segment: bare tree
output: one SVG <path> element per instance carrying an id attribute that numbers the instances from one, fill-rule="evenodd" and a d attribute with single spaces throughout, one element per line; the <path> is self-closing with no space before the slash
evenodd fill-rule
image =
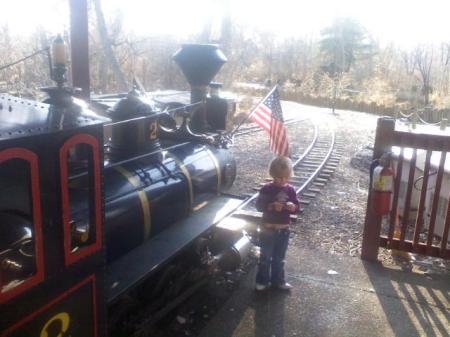
<path id="1" fill-rule="evenodd" d="M 231 5 L 230 0 L 221 0 L 222 2 L 223 10 L 221 26 L 221 36 L 220 43 L 221 41 L 221 46 L 225 54 L 231 54 L 231 46 L 233 33 L 232 29 L 231 10 Z"/>
<path id="2" fill-rule="evenodd" d="M 442 95 L 447 96 L 449 92 L 449 82 L 450 78 L 449 74 L 450 70 L 450 43 L 446 42 L 441 44 L 440 49 L 440 62 L 439 67 L 440 71 L 438 71 L 439 79 L 439 89 Z"/>
<path id="3" fill-rule="evenodd" d="M 412 52 L 403 51 L 401 54 L 402 59 L 405 67 L 406 74 L 409 75 L 413 75 L 415 71 L 416 67 L 416 55 L 414 51 Z"/>
<path id="4" fill-rule="evenodd" d="M 128 85 L 124 75 L 120 68 L 119 64 L 114 53 L 112 46 L 111 41 L 108 35 L 106 24 L 103 13 L 101 5 L 101 0 L 93 0 L 97 19 L 97 24 L 100 38 L 105 56 L 111 66 L 114 73 L 117 79 L 118 85 L 119 90 L 126 91 L 128 90 Z"/>
<path id="5" fill-rule="evenodd" d="M 414 57 L 417 68 L 420 75 L 419 79 L 421 80 L 422 88 L 422 93 L 424 97 L 424 104 L 427 105 L 429 104 L 429 97 L 432 92 L 431 79 L 431 71 L 432 67 L 434 50 L 432 46 L 427 47 L 423 46 L 420 46 L 415 49 L 414 53 Z"/>

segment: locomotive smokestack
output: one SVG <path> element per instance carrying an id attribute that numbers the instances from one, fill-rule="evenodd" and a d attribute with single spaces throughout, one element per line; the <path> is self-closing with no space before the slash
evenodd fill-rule
<path id="1" fill-rule="evenodd" d="M 182 71 L 191 87 L 191 103 L 195 103 L 201 101 L 206 97 L 207 87 L 216 74 L 227 60 L 226 56 L 222 52 L 216 45 L 208 44 L 184 44 L 173 56 L 174 61 L 179 65 Z"/>

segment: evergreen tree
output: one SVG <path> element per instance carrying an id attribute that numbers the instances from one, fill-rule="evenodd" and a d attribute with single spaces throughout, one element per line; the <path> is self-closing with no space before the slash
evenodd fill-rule
<path id="1" fill-rule="evenodd" d="M 321 31 L 321 39 L 319 44 L 322 58 L 322 70 L 332 78 L 334 83 L 332 97 L 333 101 L 332 108 L 333 114 L 335 110 L 335 102 L 338 95 L 341 80 L 343 74 L 348 72 L 358 59 L 367 58 L 373 56 L 373 45 L 364 27 L 360 25 L 358 21 L 350 18 L 341 18 L 334 21 L 332 25 L 326 28 Z"/>
<path id="2" fill-rule="evenodd" d="M 370 39 L 364 27 L 360 25 L 358 21 L 350 18 L 343 18 L 334 20 L 332 25 L 326 28 L 321 31 L 320 49 L 323 60 L 323 68 L 330 76 L 334 77 L 345 72 L 349 72 L 351 68 L 357 60 L 367 58 L 373 56 L 374 45 Z"/>

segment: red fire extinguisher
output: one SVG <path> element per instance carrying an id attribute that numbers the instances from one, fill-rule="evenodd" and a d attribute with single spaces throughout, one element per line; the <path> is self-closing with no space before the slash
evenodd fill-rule
<path id="1" fill-rule="evenodd" d="M 375 167 L 373 171 L 372 178 L 372 189 L 371 194 L 373 211 L 380 216 L 384 216 L 390 212 L 391 202 L 391 196 L 393 191 L 393 187 L 394 173 L 390 166 L 390 161 L 387 155 L 383 155 L 379 161 L 379 165 Z"/>

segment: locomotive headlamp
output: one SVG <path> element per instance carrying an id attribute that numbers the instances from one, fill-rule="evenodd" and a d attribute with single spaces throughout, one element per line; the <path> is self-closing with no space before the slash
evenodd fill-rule
<path id="1" fill-rule="evenodd" d="M 61 35 L 58 35 L 53 42 L 52 47 L 53 63 L 54 61 L 55 66 L 57 65 L 61 65 L 65 66 L 66 64 L 66 46 L 63 39 L 62 39 Z"/>
<path id="2" fill-rule="evenodd" d="M 61 88 L 66 80 L 65 76 L 66 72 L 66 46 L 62 37 L 58 35 L 53 42 L 52 47 L 53 66 L 52 73 L 52 78 L 57 84 L 57 86 Z"/>

